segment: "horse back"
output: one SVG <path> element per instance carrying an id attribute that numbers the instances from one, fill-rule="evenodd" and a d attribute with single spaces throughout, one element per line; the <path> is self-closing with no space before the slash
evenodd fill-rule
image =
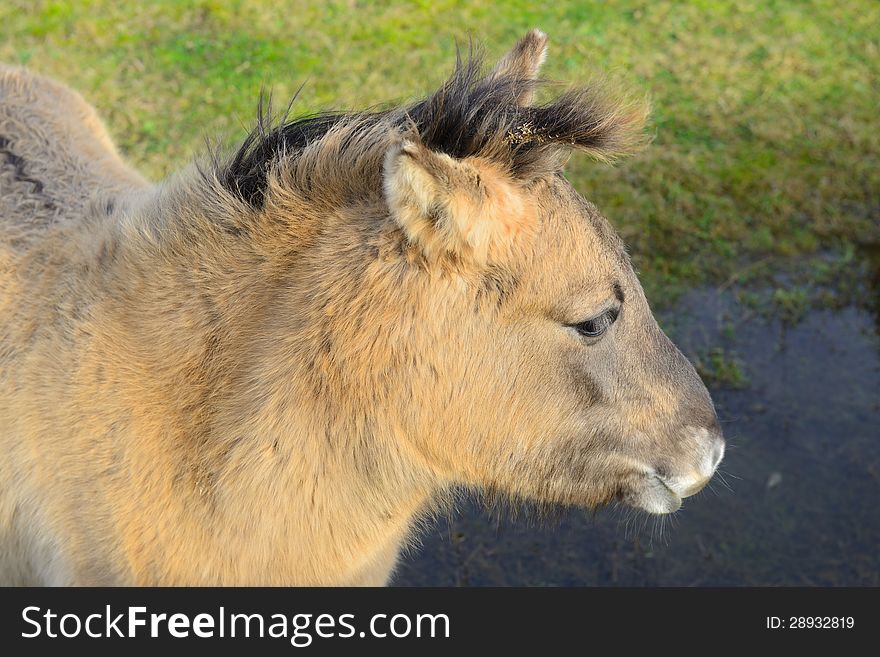
<path id="1" fill-rule="evenodd" d="M 113 204 L 115 197 L 146 187 L 148 183 L 141 175 L 124 163 L 118 154 L 106 129 L 93 108 L 76 92 L 61 84 L 21 68 L 0 65 L 0 224 L 8 230 L 17 227 L 29 232 L 40 227 L 81 218 L 96 203 Z"/>

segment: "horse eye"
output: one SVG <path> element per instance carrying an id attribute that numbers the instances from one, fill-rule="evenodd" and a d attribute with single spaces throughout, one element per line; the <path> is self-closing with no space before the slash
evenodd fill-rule
<path id="1" fill-rule="evenodd" d="M 614 322 L 617 318 L 619 311 L 616 307 L 604 312 L 598 316 L 580 323 L 571 325 L 579 334 L 585 337 L 595 338 L 601 336 Z"/>

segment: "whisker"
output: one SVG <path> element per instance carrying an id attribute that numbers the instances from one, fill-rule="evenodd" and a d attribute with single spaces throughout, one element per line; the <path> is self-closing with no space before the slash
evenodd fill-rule
<path id="1" fill-rule="evenodd" d="M 735 492 L 731 486 L 727 481 L 723 472 L 717 472 L 718 480 L 727 490 L 733 493 Z"/>
<path id="2" fill-rule="evenodd" d="M 742 477 L 740 477 L 728 471 L 726 471 L 718 470 L 717 472 L 722 475 L 731 477 L 731 478 L 742 481 Z"/>

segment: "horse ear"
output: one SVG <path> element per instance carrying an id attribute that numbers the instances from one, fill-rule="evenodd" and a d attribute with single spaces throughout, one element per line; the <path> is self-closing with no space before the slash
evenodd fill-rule
<path id="1" fill-rule="evenodd" d="M 432 151 L 416 140 L 410 139 L 390 148 L 385 157 L 384 168 L 384 190 L 387 203 L 393 217 L 404 231 L 410 243 L 417 245 L 430 261 L 446 255 L 481 266 L 501 258 L 508 252 L 516 237 L 528 226 L 532 213 L 528 211 L 529 203 L 510 178 L 492 163 L 478 158 L 455 159 L 445 154 Z"/>
<path id="2" fill-rule="evenodd" d="M 537 29 L 532 29 L 523 36 L 514 46 L 493 68 L 488 76 L 489 80 L 505 77 L 513 78 L 519 81 L 531 83 L 536 81 L 541 68 L 546 58 L 548 38 L 545 33 Z M 517 99 L 520 105 L 525 106 L 532 102 L 534 94 L 534 85 L 527 83 Z"/>

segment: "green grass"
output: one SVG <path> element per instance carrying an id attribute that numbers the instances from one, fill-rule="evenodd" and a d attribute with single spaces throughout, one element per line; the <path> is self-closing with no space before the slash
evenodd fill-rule
<path id="1" fill-rule="evenodd" d="M 496 57 L 530 26 L 542 27 L 552 37 L 546 76 L 569 82 L 603 70 L 649 94 L 653 105 L 654 144 L 644 153 L 614 168 L 576 157 L 567 169 L 572 182 L 607 214 L 630 245 L 650 296 L 661 302 L 683 286 L 712 281 L 738 285 L 821 252 L 852 253 L 859 245 L 880 243 L 880 132 L 877 119 L 880 91 L 880 3 L 823 1 L 639 2 L 420 1 L 407 4 L 384 2 L 252 2 L 244 0 L 132 3 L 116 1 L 42 2 L 8 0 L 0 5 L 0 60 L 25 65 L 71 84 L 96 105 L 128 159 L 156 179 L 183 165 L 210 135 L 234 143 L 251 121 L 261 85 L 270 86 L 277 99 L 287 98 L 304 82 L 298 109 L 358 108 L 422 95 L 441 81 L 453 63 L 455 43 L 474 35 Z M 806 269 L 806 279 L 821 275 L 827 258 Z"/>
<path id="2" fill-rule="evenodd" d="M 694 365 L 706 385 L 712 387 L 718 387 L 722 386 L 735 389 L 742 389 L 748 386 L 748 378 L 739 359 L 718 346 L 694 355 Z"/>

